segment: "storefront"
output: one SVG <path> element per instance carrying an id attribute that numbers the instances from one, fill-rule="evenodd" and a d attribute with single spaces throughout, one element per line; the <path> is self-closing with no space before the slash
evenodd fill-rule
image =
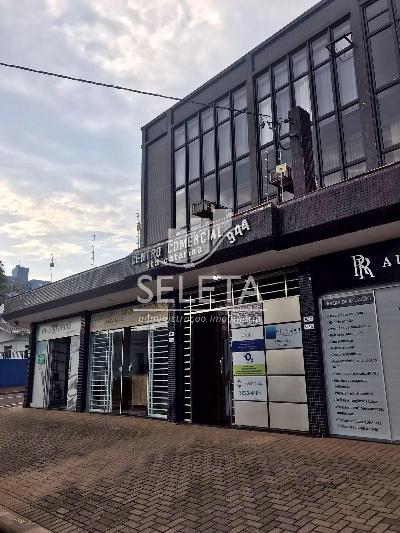
<path id="1" fill-rule="evenodd" d="M 39 325 L 37 329 L 33 385 L 31 407 L 39 408 L 76 410 L 78 370 L 81 328 L 81 316 Z"/>
<path id="2" fill-rule="evenodd" d="M 148 304 L 150 305 L 131 306 L 93 314 L 90 323 L 90 347 L 88 381 L 88 394 L 87 405 L 90 412 L 125 414 L 163 418 L 167 417 L 168 405 L 168 309 L 166 305 Z"/>
<path id="3" fill-rule="evenodd" d="M 226 298 L 226 284 L 213 286 L 213 297 L 207 302 L 201 301 L 195 291 L 190 292 L 185 312 L 184 331 L 184 362 L 185 420 L 199 423 L 308 432 L 309 426 L 305 376 L 298 276 L 296 270 L 276 273 L 253 275 L 253 291 L 244 291 L 243 281 L 232 284 L 231 298 Z"/>
<path id="4" fill-rule="evenodd" d="M 330 434 L 340 436 L 400 442 L 400 251 L 400 242 L 392 241 L 383 245 L 352 251 L 330 258 L 329 263 L 332 267 L 328 276 L 321 269 L 316 275 L 322 293 L 319 298 L 328 411 Z"/>

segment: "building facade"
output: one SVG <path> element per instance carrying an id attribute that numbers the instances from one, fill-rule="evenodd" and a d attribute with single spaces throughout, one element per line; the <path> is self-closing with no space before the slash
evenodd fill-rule
<path id="1" fill-rule="evenodd" d="M 400 269 L 400 111 L 399 0 L 324 0 L 143 128 L 142 189 L 142 247 L 127 257 L 10 299 L 6 305 L 6 318 L 32 327 L 30 362 L 25 406 L 157 417 L 174 421 L 305 432 L 317 437 L 330 435 L 400 442 L 400 353 L 397 347 Z"/>

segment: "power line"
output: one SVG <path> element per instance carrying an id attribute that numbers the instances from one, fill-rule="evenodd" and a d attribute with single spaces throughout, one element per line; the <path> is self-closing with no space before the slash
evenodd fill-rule
<path id="1" fill-rule="evenodd" d="M 59 78 L 82 83 L 129 92 L 142 95 L 151 96 L 173 101 L 180 102 L 190 103 L 201 106 L 232 111 L 249 115 L 259 116 L 263 118 L 268 118 L 273 120 L 271 121 L 265 121 L 270 126 L 274 126 L 276 127 L 279 123 L 287 121 L 285 119 L 277 118 L 277 122 L 274 124 L 272 115 L 240 110 L 230 107 L 220 105 L 201 102 L 196 100 L 166 95 L 159 93 L 134 89 L 128 87 L 107 83 L 99 82 L 82 78 L 56 73 L 8 63 L 0 62 L 0 66 L 42 75 Z"/>

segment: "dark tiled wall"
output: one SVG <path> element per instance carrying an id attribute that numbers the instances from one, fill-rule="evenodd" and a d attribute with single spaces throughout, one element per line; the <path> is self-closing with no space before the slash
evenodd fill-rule
<path id="1" fill-rule="evenodd" d="M 328 428 L 324 373 L 319 320 L 319 313 L 317 299 L 313 290 L 311 273 L 307 268 L 302 267 L 299 273 L 300 299 L 301 313 L 303 324 L 303 349 L 305 370 L 307 397 L 309 414 L 310 434 L 315 437 L 322 437 L 327 436 L 329 432 Z M 305 323 L 314 325 L 314 329 L 304 329 Z M 304 317 L 314 317 L 313 322 L 305 322 Z"/>

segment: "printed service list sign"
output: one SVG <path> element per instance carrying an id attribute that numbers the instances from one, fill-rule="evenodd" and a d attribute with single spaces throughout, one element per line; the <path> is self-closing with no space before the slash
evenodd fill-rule
<path id="1" fill-rule="evenodd" d="M 249 352 L 239 352 L 233 353 L 233 376 L 266 376 L 266 372 L 265 351 L 251 351 Z"/>
<path id="2" fill-rule="evenodd" d="M 290 349 L 303 347 L 302 337 L 301 324 L 300 322 L 290 322 L 292 323 L 273 324 L 265 326 L 265 346 L 267 350 Z"/>
<path id="3" fill-rule="evenodd" d="M 265 357 L 263 333 L 263 325 L 243 328 L 232 329 L 232 348 L 234 383 L 234 400 L 259 401 L 267 402 L 267 391 Z"/>
<path id="4" fill-rule="evenodd" d="M 391 435 L 378 335 L 373 292 L 366 293 L 323 298 L 322 306 L 323 341 L 331 432 L 338 435 L 391 440 Z"/>
<path id="5" fill-rule="evenodd" d="M 247 304 L 238 306 L 233 309 L 231 315 L 231 328 L 242 328 L 252 326 L 263 326 L 263 309 L 262 304 L 258 303 L 253 304 Z"/>
<path id="6" fill-rule="evenodd" d="M 236 329 L 232 329 L 232 352 L 239 352 L 260 351 L 264 351 L 263 326 L 257 326 L 255 327 L 242 328 Z"/>
<path id="7" fill-rule="evenodd" d="M 266 376 L 254 377 L 238 377 L 234 376 L 234 399 L 237 400 L 255 401 L 266 402 L 267 400 Z"/>

